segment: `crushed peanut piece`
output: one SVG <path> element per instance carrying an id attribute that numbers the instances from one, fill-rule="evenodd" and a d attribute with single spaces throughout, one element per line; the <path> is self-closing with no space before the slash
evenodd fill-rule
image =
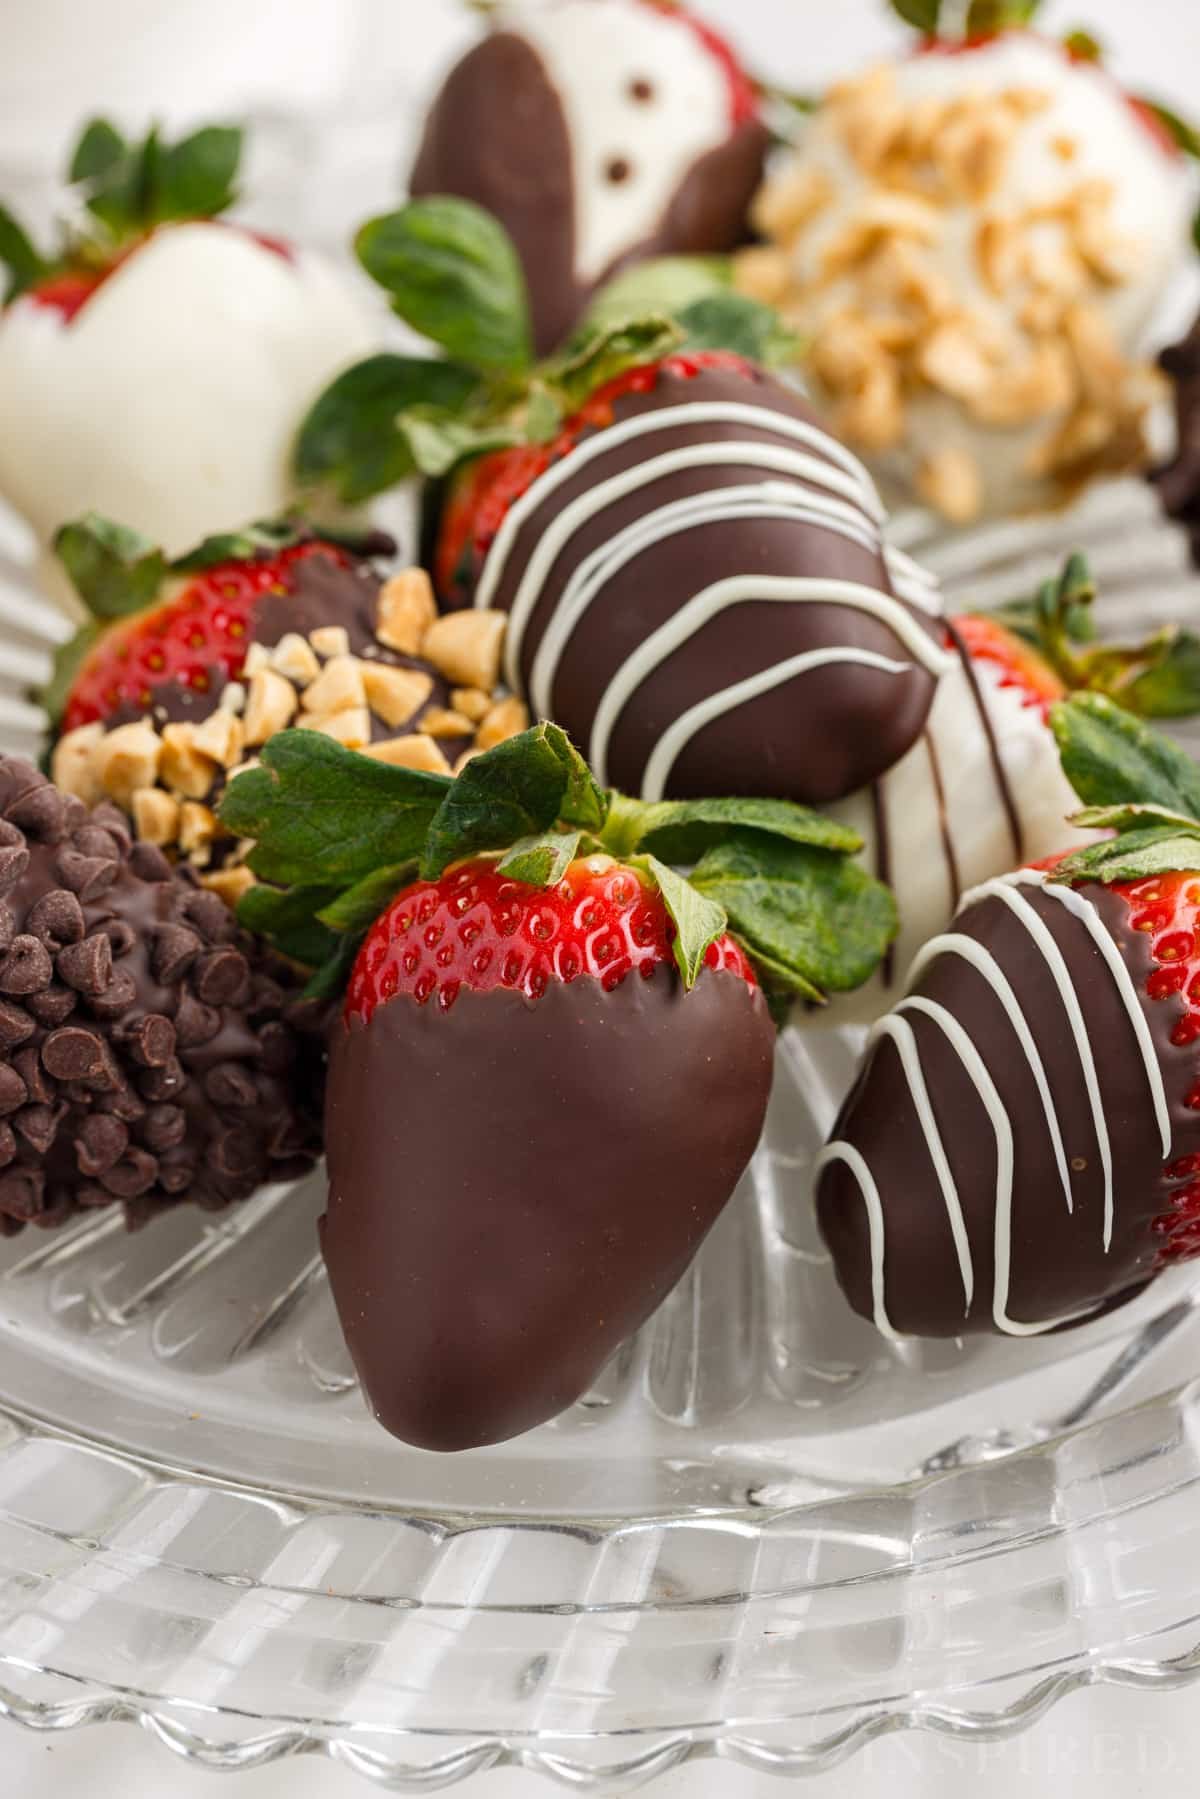
<path id="1" fill-rule="evenodd" d="M 136 833 L 139 839 L 161 847 L 171 845 L 177 840 L 180 821 L 180 802 L 160 787 L 143 787 L 132 793 L 131 807 Z"/>
<path id="2" fill-rule="evenodd" d="M 481 689 L 472 687 L 455 687 L 450 692 L 450 706 L 457 713 L 476 723 L 480 722 L 494 704 L 492 696 Z"/>
<path id="3" fill-rule="evenodd" d="M 247 703 L 244 719 L 244 742 L 251 747 L 262 744 L 290 723 L 297 709 L 298 699 L 296 689 L 281 675 L 272 669 L 264 667 L 254 674 L 249 683 Z"/>
<path id="4" fill-rule="evenodd" d="M 104 793 L 122 805 L 128 805 L 137 789 L 153 785 L 157 778 L 164 745 L 148 721 L 140 720 L 110 730 L 97 744 L 94 765 L 96 776 Z"/>
<path id="5" fill-rule="evenodd" d="M 181 851 L 190 857 L 196 857 L 208 850 L 218 831 L 218 822 L 215 814 L 208 806 L 194 801 L 185 801 L 181 807 L 178 840 Z"/>
<path id="6" fill-rule="evenodd" d="M 508 616 L 499 611 L 467 610 L 440 616 L 426 631 L 419 652 L 452 683 L 480 688 L 490 692 L 499 680 L 502 647 Z"/>
<path id="7" fill-rule="evenodd" d="M 194 728 L 193 747 L 197 752 L 210 757 L 227 769 L 233 766 L 241 754 L 244 733 L 241 720 L 232 713 L 218 708 Z"/>
<path id="8" fill-rule="evenodd" d="M 320 671 L 320 664 L 314 649 L 308 640 L 296 632 L 289 632 L 282 637 L 271 653 L 270 666 L 297 687 L 305 687 L 316 678 Z"/>
<path id="9" fill-rule="evenodd" d="M 243 678 L 247 680 L 270 666 L 271 653 L 263 643 L 256 641 L 250 644 L 243 664 Z"/>
<path id="10" fill-rule="evenodd" d="M 300 727 L 315 730 L 333 739 L 349 749 L 362 749 L 371 742 L 371 723 L 369 710 L 365 706 L 356 708 L 345 708 L 335 712 L 319 714 L 306 714 L 299 721 Z"/>
<path id="11" fill-rule="evenodd" d="M 184 798 L 198 800 L 206 798 L 212 788 L 217 773 L 215 760 L 195 749 L 195 726 L 189 722 L 178 722 L 165 725 L 162 735 L 162 750 L 159 774 L 164 785 Z"/>
<path id="12" fill-rule="evenodd" d="M 917 475 L 917 490 L 923 498 L 954 523 L 968 523 L 978 515 L 982 504 L 982 478 L 980 469 L 972 456 L 966 450 L 950 448 L 938 452 L 923 463 Z"/>
<path id="13" fill-rule="evenodd" d="M 242 865 L 224 868 L 201 876 L 201 886 L 216 893 L 231 909 L 235 909 L 240 900 L 249 889 L 256 885 L 256 878 L 250 869 Z"/>
<path id="14" fill-rule="evenodd" d="M 365 753 L 373 759 L 387 764 L 441 774 L 449 774 L 450 766 L 440 748 L 432 737 L 424 733 L 417 733 L 372 744 Z"/>
<path id="15" fill-rule="evenodd" d="M 222 691 L 218 702 L 220 709 L 239 715 L 244 711 L 246 700 L 246 689 L 243 683 L 236 681 L 228 683 Z"/>
<path id="16" fill-rule="evenodd" d="M 350 643 L 348 631 L 344 626 L 330 625 L 316 628 L 309 633 L 308 642 L 313 650 L 323 659 L 350 654 Z"/>
<path id="17" fill-rule="evenodd" d="M 527 729 L 529 725 L 529 713 L 524 703 L 514 696 L 509 696 L 494 707 L 487 715 L 478 728 L 475 747 L 480 751 L 492 748 Z"/>
<path id="18" fill-rule="evenodd" d="M 423 732 L 435 738 L 472 737 L 475 733 L 475 722 L 458 712 L 443 708 L 431 708 L 422 717 L 420 721 Z"/>
<path id="19" fill-rule="evenodd" d="M 378 595 L 375 629 L 376 637 L 387 647 L 407 655 L 419 654 L 423 637 L 438 616 L 432 584 L 427 573 L 417 567 L 395 575 L 385 582 Z"/>
<path id="20" fill-rule="evenodd" d="M 304 691 L 301 697 L 301 706 L 308 712 L 322 715 L 366 707 L 364 664 L 354 657 L 347 655 L 339 655 L 329 660 L 318 675 Z"/>
<path id="21" fill-rule="evenodd" d="M 360 665 L 361 679 L 368 707 L 390 728 L 398 727 L 413 719 L 428 702 L 434 690 L 434 679 L 423 671 L 389 666 L 381 663 L 364 662 Z"/>
<path id="22" fill-rule="evenodd" d="M 104 794 L 96 766 L 96 751 L 105 734 L 103 724 L 97 721 L 65 733 L 54 747 L 51 762 L 51 772 L 54 782 L 64 791 L 80 799 L 89 806 L 99 803 Z"/>

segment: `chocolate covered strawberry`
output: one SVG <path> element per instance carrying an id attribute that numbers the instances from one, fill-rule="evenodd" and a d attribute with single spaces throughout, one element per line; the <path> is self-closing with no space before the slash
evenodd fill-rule
<path id="1" fill-rule="evenodd" d="M 91 508 L 126 521 L 176 554 L 229 521 L 282 511 L 295 492 L 289 469 L 290 440 L 310 400 L 335 373 L 371 346 L 371 327 L 352 289 L 324 259 L 221 219 L 235 200 L 241 132 L 207 127 L 172 145 L 152 133 L 142 144 L 129 144 L 105 121 L 89 125 L 71 161 L 72 211 L 53 248 L 40 249 L 0 207 L 0 261 L 10 277 L 0 319 L 0 493 L 27 517 L 44 545 L 62 521 Z"/>
<path id="2" fill-rule="evenodd" d="M 552 8 L 521 0 L 495 9 L 489 34 L 456 65 L 433 104 L 411 179 L 413 195 L 456 195 L 486 208 L 502 221 L 516 244 L 531 292 L 534 332 L 540 351 L 551 351 L 567 338 L 595 288 L 620 266 L 653 255 L 726 252 L 745 239 L 747 209 L 760 178 L 769 136 L 760 118 L 756 90 L 729 44 L 680 5 L 652 0 L 562 0 Z"/>
<path id="3" fill-rule="evenodd" d="M 1074 822 L 1107 835 L 1087 848 L 985 883 L 967 895 L 950 931 L 931 940 L 916 958 L 905 999 L 875 1026 L 860 1075 L 818 1166 L 820 1221 L 850 1302 L 888 1333 L 951 1336 L 981 1329 L 1026 1336 L 1078 1321 L 1127 1296 L 1165 1267 L 1200 1251 L 1200 778 L 1184 754 L 1099 696 L 1082 696 L 1056 705 L 1051 717 L 1071 785 L 1089 804 Z"/>
<path id="4" fill-rule="evenodd" d="M 291 732 L 268 744 L 262 768 L 238 779 L 223 805 L 228 824 L 258 841 L 252 862 L 265 882 L 243 901 L 243 916 L 309 962 L 327 954 L 323 987 L 337 989 L 349 968 L 343 1016 L 332 1028 L 327 1133 L 331 1188 L 321 1241 L 348 1343 L 372 1405 L 387 1429 L 426 1448 L 458 1449 L 511 1437 L 571 1405 L 677 1281 L 735 1188 L 759 1137 L 771 1079 L 773 1035 L 765 992 L 810 996 L 866 978 L 895 926 L 889 895 L 848 860 L 857 840 L 803 809 L 778 802 L 727 801 L 649 807 L 600 790 L 561 732 L 545 724 L 469 762 L 457 781 L 377 765 Z"/>
<path id="5" fill-rule="evenodd" d="M 902 930 L 877 977 L 808 1023 L 869 1022 L 900 997 L 912 959 L 930 937 L 946 928 L 965 892 L 1012 867 L 1084 843 L 1089 835 L 1063 823 L 1079 804 L 1063 770 L 1049 715 L 1053 705 L 1072 691 L 1103 691 L 1144 716 L 1182 716 L 1200 710 L 1200 658 L 1195 637 L 1179 630 L 1160 632 L 1141 645 L 1095 643 L 1090 609 L 1095 590 L 1083 559 L 1074 557 L 1059 579 L 1045 583 L 1031 605 L 1011 608 L 1001 615 L 962 614 L 948 623 L 957 665 L 942 680 L 923 734 L 911 751 L 870 788 L 841 803 L 834 815 L 865 838 L 868 863 L 894 889 Z"/>
<path id="6" fill-rule="evenodd" d="M 143 538 L 92 515 L 60 531 L 56 545 L 93 620 L 64 651 L 50 703 L 63 728 L 52 755 L 55 779 L 89 803 L 107 796 L 131 810 L 140 836 L 205 866 L 228 857 L 211 808 L 214 796 L 276 732 L 296 723 L 381 759 L 447 774 L 466 755 L 517 733 L 529 722 L 522 706 L 497 690 L 504 619 L 476 614 L 464 622 L 439 620 L 428 576 L 416 568 L 388 575 L 379 560 L 396 547 L 380 533 L 335 541 L 291 520 L 216 537 L 173 564 Z"/>

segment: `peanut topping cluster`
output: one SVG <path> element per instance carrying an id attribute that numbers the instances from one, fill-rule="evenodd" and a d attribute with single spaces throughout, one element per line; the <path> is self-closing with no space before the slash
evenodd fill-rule
<path id="1" fill-rule="evenodd" d="M 1113 184 L 1081 175 L 1045 204 L 1014 207 L 1005 182 L 1025 131 L 1052 104 L 1049 93 L 1023 88 L 909 100 L 900 93 L 894 70 L 884 66 L 834 89 L 816 126 L 818 153 L 769 179 L 756 204 L 755 224 L 769 242 L 740 254 L 739 287 L 779 309 L 806 342 L 808 368 L 830 405 L 835 430 L 867 453 L 885 453 L 905 444 L 913 404 L 931 397 L 959 407 L 982 429 L 1033 430 L 1022 472 L 1066 499 L 1099 474 L 1127 469 L 1145 460 L 1144 418 L 1158 388 L 1152 371 L 1125 358 L 1102 307 L 1107 294 L 1128 284 L 1136 272 L 1137 246 L 1120 238 L 1113 223 Z M 925 500 L 957 523 L 972 520 L 983 506 L 983 473 L 972 451 L 960 445 L 926 456 L 917 470 L 917 486 Z M 1082 151 L 1074 137 L 1050 138 L 1050 151 L 1070 177 Z"/>
<path id="2" fill-rule="evenodd" d="M 351 654 L 348 632 L 336 624 L 285 635 L 273 647 L 252 643 L 241 679 L 223 688 L 216 709 L 200 722 L 159 722 L 147 717 L 109 729 L 97 721 L 65 734 L 55 746 L 51 769 L 56 785 L 90 805 L 111 799 L 132 815 L 138 839 L 170 851 L 200 871 L 202 882 L 233 904 L 255 880 L 244 860 L 252 845 L 224 843 L 214 806 L 221 787 L 258 763 L 254 752 L 281 730 L 312 729 L 379 761 L 443 774 L 456 773 L 470 757 L 524 731 L 529 722 L 525 705 L 499 687 L 506 614 L 484 610 L 439 615 L 428 575 L 414 567 L 385 581 L 378 596 L 374 629 L 380 653 Z M 388 651 L 422 662 L 424 667 L 399 666 L 383 658 Z M 438 704 L 438 677 L 449 686 L 448 705 Z M 458 751 L 452 764 L 444 746 Z"/>

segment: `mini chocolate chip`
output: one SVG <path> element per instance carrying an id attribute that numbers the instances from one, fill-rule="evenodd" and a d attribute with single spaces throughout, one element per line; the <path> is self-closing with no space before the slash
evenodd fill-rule
<path id="1" fill-rule="evenodd" d="M 646 77 L 635 77 L 628 83 L 628 92 L 631 99 L 640 104 L 647 104 L 655 98 L 656 90 L 654 82 Z"/>
<path id="2" fill-rule="evenodd" d="M 270 1073 L 282 1073 L 292 1066 L 296 1058 L 296 1044 L 292 1032 L 280 1021 L 271 1021 L 264 1025 L 258 1035 L 259 1058 L 263 1068 Z"/>
<path id="3" fill-rule="evenodd" d="M 28 1089 L 17 1070 L 8 1064 L 0 1063 L 0 1116 L 7 1116 L 26 1103 L 29 1097 Z"/>
<path id="4" fill-rule="evenodd" d="M 97 930 L 79 942 L 67 945 L 59 952 L 56 963 L 56 971 L 60 978 L 76 991 L 89 995 L 96 995 L 105 992 L 113 977 L 113 961 L 111 940 L 103 930 Z"/>
<path id="5" fill-rule="evenodd" d="M 145 1116 L 147 1108 L 130 1085 L 119 1080 L 113 1083 L 113 1090 L 100 1095 L 96 1102 L 96 1109 L 130 1123 L 137 1122 Z"/>
<path id="6" fill-rule="evenodd" d="M 207 953 L 198 960 L 192 972 L 192 981 L 198 997 L 207 1004 L 216 1006 L 237 1004 L 245 1000 L 249 990 L 249 968 L 244 956 L 231 947 L 223 947 Z"/>
<path id="7" fill-rule="evenodd" d="M 52 785 L 46 784 L 36 788 L 31 788 L 7 806 L 7 817 L 10 822 L 22 828 L 32 838 L 50 843 L 60 841 L 66 833 L 67 813 L 63 795 Z"/>
<path id="8" fill-rule="evenodd" d="M 78 996 L 68 988 L 53 984 L 41 992 L 29 996 L 26 1002 L 28 1008 L 38 1022 L 49 1030 L 61 1024 L 74 1012 Z"/>
<path id="9" fill-rule="evenodd" d="M 147 1014 L 136 1021 L 122 1036 L 134 1060 L 143 1067 L 155 1068 L 165 1066 L 173 1055 L 176 1043 L 176 1032 L 172 1021 L 163 1014 Z"/>
<path id="10" fill-rule="evenodd" d="M 22 934 L 15 937 L 9 948 L 0 959 L 0 993 L 20 997 L 43 990 L 49 986 L 53 977 L 54 966 L 47 948 L 36 936 Z"/>
<path id="11" fill-rule="evenodd" d="M 173 1056 L 160 1068 L 152 1068 L 138 1078 L 138 1089 L 145 1100 L 154 1103 L 175 1098 L 187 1087 L 187 1077 L 178 1059 Z"/>
<path id="12" fill-rule="evenodd" d="M 103 992 L 85 996 L 85 1002 L 89 1010 L 96 1018 L 106 1021 L 112 1021 L 121 1017 L 137 1000 L 137 985 L 133 974 L 127 969 L 118 967 Z"/>
<path id="13" fill-rule="evenodd" d="M 59 1124 L 66 1113 L 65 1106 L 54 1107 L 44 1104 L 30 1104 L 14 1114 L 11 1122 L 14 1128 L 31 1146 L 40 1155 L 45 1156 L 53 1145 Z"/>
<path id="14" fill-rule="evenodd" d="M 41 1170 L 30 1168 L 15 1168 L 0 1177 L 0 1211 L 11 1217 L 27 1220 L 34 1218 L 41 1209 L 44 1186 L 44 1175 Z"/>
<path id="15" fill-rule="evenodd" d="M 133 841 L 128 818 L 113 802 L 105 800 L 100 802 L 92 809 L 91 818 L 93 823 L 100 826 L 114 838 L 121 853 L 128 853 Z"/>
<path id="16" fill-rule="evenodd" d="M 137 940 L 137 933 L 126 921 L 116 918 L 105 919 L 99 927 L 109 937 L 114 957 L 118 959 L 126 955 Z"/>
<path id="17" fill-rule="evenodd" d="M 266 976 L 256 975 L 253 980 L 251 1000 L 247 1010 L 248 1017 L 256 1023 L 279 1015 L 284 1004 L 285 994 L 279 983 Z"/>
<path id="18" fill-rule="evenodd" d="M 6 1001 L 0 1001 L 0 1049 L 9 1049 L 27 1041 L 35 1032 L 36 1024 L 29 1014 L 21 1008 Z"/>
<path id="19" fill-rule="evenodd" d="M 140 842 L 135 844 L 129 854 L 129 866 L 133 874 L 143 881 L 157 883 L 173 880 L 172 866 L 160 848 L 148 843 Z"/>
<path id="20" fill-rule="evenodd" d="M 0 808 L 5 813 L 26 794 L 50 784 L 46 776 L 27 758 L 16 756 L 5 756 L 0 763 Z"/>
<path id="21" fill-rule="evenodd" d="M 158 1166 L 156 1157 L 147 1151 L 131 1146 L 116 1164 L 102 1173 L 100 1177 L 101 1183 L 109 1192 L 119 1198 L 132 1199 L 145 1193 L 157 1182 Z"/>
<path id="22" fill-rule="evenodd" d="M 159 1104 L 150 1108 L 146 1114 L 139 1134 L 146 1147 L 157 1153 L 177 1147 L 185 1139 L 187 1122 L 186 1115 L 182 1108 L 167 1104 Z"/>
<path id="23" fill-rule="evenodd" d="M 633 165 L 628 158 L 621 156 L 613 156 L 606 162 L 604 171 L 606 180 L 613 185 L 621 185 L 625 183 L 631 178 L 633 171 Z"/>
<path id="24" fill-rule="evenodd" d="M 105 1114 L 94 1114 L 84 1119 L 77 1132 L 75 1146 L 77 1163 L 81 1172 L 88 1176 L 98 1176 L 113 1166 L 127 1150 L 130 1136 L 125 1125 L 115 1117 Z"/>
<path id="25" fill-rule="evenodd" d="M 88 808 L 77 796 L 69 794 L 63 794 L 66 830 L 71 832 L 83 825 L 87 820 L 89 815 Z"/>
<path id="26" fill-rule="evenodd" d="M 5 903 L 0 902 L 0 949 L 7 949 L 16 933 L 16 919 L 11 907 Z"/>
<path id="27" fill-rule="evenodd" d="M 40 1054 L 44 1066 L 56 1080 L 65 1081 L 93 1080 L 109 1069 L 109 1055 L 103 1040 L 97 1032 L 74 1024 L 54 1031 L 42 1042 Z"/>
<path id="28" fill-rule="evenodd" d="M 192 1186 L 195 1179 L 195 1164 L 191 1155 L 177 1155 L 171 1151 L 159 1162 L 159 1184 L 165 1192 L 175 1195 L 185 1192 Z"/>
<path id="29" fill-rule="evenodd" d="M 215 1106 L 245 1109 L 255 1106 L 258 1100 L 256 1083 L 243 1067 L 236 1063 L 229 1062 L 215 1065 L 204 1077 L 204 1092 Z"/>
<path id="30" fill-rule="evenodd" d="M 82 909 L 75 894 L 64 888 L 55 888 L 42 895 L 31 908 L 25 922 L 25 929 L 53 949 L 81 940 L 85 934 L 86 927 Z"/>
<path id="31" fill-rule="evenodd" d="M 182 1048 L 195 1048 L 208 1042 L 217 1035 L 221 1027 L 220 1013 L 197 999 L 190 989 L 183 988 L 174 1019 L 177 1043 Z"/>
<path id="32" fill-rule="evenodd" d="M 72 847 L 81 854 L 107 861 L 121 858 L 122 846 L 114 835 L 94 822 L 90 821 L 72 833 Z"/>
<path id="33" fill-rule="evenodd" d="M 236 919 L 216 893 L 201 889 L 187 897 L 184 908 L 186 916 L 210 943 L 223 943 L 229 941 L 237 931 Z"/>
<path id="34" fill-rule="evenodd" d="M 17 1142 L 14 1132 L 6 1122 L 0 1125 L 0 1168 L 7 1167 L 13 1160 L 17 1153 Z"/>
<path id="35" fill-rule="evenodd" d="M 78 850 L 70 848 L 60 851 L 56 864 L 56 869 L 62 884 L 78 895 L 81 901 L 86 903 L 97 899 L 113 885 L 120 871 L 120 863 L 115 859 L 108 859 L 81 854 Z M 4 884 L 2 860 L 6 852 L 0 851 L 0 885 Z"/>
<path id="36" fill-rule="evenodd" d="M 83 1208 L 94 1208 L 111 1206 L 114 1197 L 96 1182 L 83 1182 L 76 1187 L 74 1196 L 77 1205 Z"/>
<path id="37" fill-rule="evenodd" d="M 29 1099 L 41 1103 L 52 1103 L 56 1096 L 54 1086 L 43 1067 L 39 1049 L 33 1045 L 28 1045 L 14 1053 L 12 1060 L 12 1069 L 20 1078 L 25 1087 Z"/>
<path id="38" fill-rule="evenodd" d="M 297 1113 L 292 1113 L 277 1123 L 270 1136 L 269 1143 L 269 1153 L 272 1159 L 288 1158 L 313 1149 L 314 1133 L 310 1122 Z"/>
<path id="39" fill-rule="evenodd" d="M 0 850 L 0 892 L 9 892 L 24 875 L 29 865 L 30 853 L 23 841 L 21 844 L 4 845 Z"/>
<path id="40" fill-rule="evenodd" d="M 208 1159 L 215 1176 L 223 1186 L 240 1186 L 249 1177 L 258 1177 L 265 1160 L 261 1144 L 255 1132 L 248 1125 L 236 1125 L 222 1132 L 209 1147 Z"/>
<path id="41" fill-rule="evenodd" d="M 151 962 L 152 970 L 156 980 L 163 985 L 173 985 L 190 966 L 203 947 L 202 940 L 196 932 L 183 925 L 168 923 L 155 928 Z"/>

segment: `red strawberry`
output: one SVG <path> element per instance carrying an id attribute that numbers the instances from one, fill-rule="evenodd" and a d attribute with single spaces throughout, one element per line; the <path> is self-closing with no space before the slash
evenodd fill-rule
<path id="1" fill-rule="evenodd" d="M 1097 695 L 1057 706 L 1052 719 L 1067 776 L 1080 790 L 1113 802 L 1081 812 L 1076 823 L 1116 833 L 1097 843 L 968 892 L 950 933 L 932 940 L 914 963 L 907 997 L 877 1027 L 864 1066 L 820 1165 L 820 1218 L 851 1303 L 886 1329 L 926 1336 L 990 1329 L 1021 1335 L 1080 1319 L 1124 1298 L 1165 1266 L 1200 1255 L 1200 780 L 1183 754 Z M 1141 784 L 1154 803 L 1146 806 L 1131 798 Z"/>
<path id="2" fill-rule="evenodd" d="M 675 17 L 688 26 L 710 54 L 722 65 L 729 85 L 731 128 L 736 129 L 757 119 L 760 111 L 758 86 L 749 75 L 729 40 L 705 21 L 683 8 L 677 0 L 643 0 L 654 9 Z"/>
<path id="3" fill-rule="evenodd" d="M 652 393 L 664 372 L 686 381 L 694 379 L 707 370 L 728 370 L 755 379 L 754 366 L 738 355 L 721 350 L 675 354 L 630 368 L 594 391 L 583 406 L 567 420 L 551 443 L 501 449 L 462 466 L 442 509 L 433 566 L 439 594 L 447 606 L 467 605 L 489 550 L 509 510 L 551 465 L 571 453 L 586 434 L 604 429 L 613 422 L 615 402 L 628 395 Z"/>
<path id="4" fill-rule="evenodd" d="M 955 634 L 971 658 L 1000 668 L 1002 674 L 998 684 L 1002 688 L 1023 690 L 1026 705 L 1040 708 L 1045 716 L 1051 705 L 1066 696 L 1067 687 L 1040 652 L 1002 624 L 993 616 L 982 614 L 963 614 L 955 617 L 952 622 Z"/>
<path id="5" fill-rule="evenodd" d="M 241 676 L 254 632 L 255 612 L 263 596 L 289 593 L 295 565 L 317 555 L 346 568 L 352 559 L 338 546 L 311 537 L 289 545 L 277 552 L 218 562 L 187 578 L 181 592 L 173 583 L 145 610 L 111 623 L 84 657 L 71 682 L 62 717 L 64 731 L 129 710 L 140 713 L 150 710 L 155 690 L 172 683 L 200 695 Z"/>
<path id="6" fill-rule="evenodd" d="M 662 897 L 635 869 L 601 856 L 575 861 L 549 890 L 506 879 L 494 862 L 475 860 L 403 892 L 372 927 L 353 969 L 342 1027 L 333 1031 L 327 1124 L 331 1192 L 321 1240 L 348 1343 L 372 1405 L 388 1430 L 426 1448 L 459 1449 L 508 1438 L 555 1414 L 582 1396 L 619 1344 L 639 1327 L 678 1279 L 729 1198 L 759 1137 L 771 1078 L 772 1030 L 766 1005 L 744 954 L 727 935 L 712 943 L 693 989 L 685 992 L 671 952 L 674 929 Z"/>

